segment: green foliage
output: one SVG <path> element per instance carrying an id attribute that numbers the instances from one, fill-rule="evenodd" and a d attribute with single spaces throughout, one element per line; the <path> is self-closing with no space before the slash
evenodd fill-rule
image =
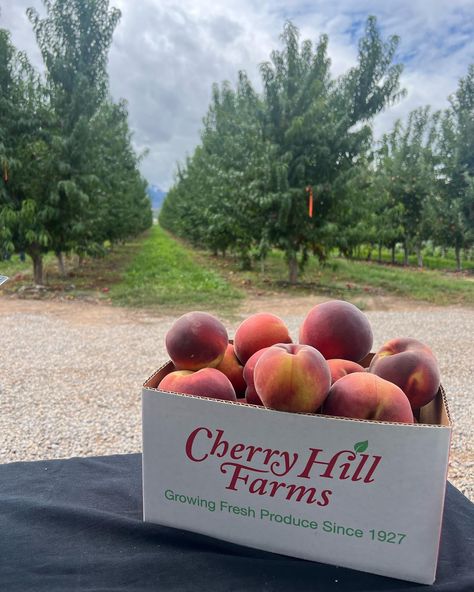
<path id="1" fill-rule="evenodd" d="M 49 249 L 56 253 L 101 254 L 104 250 L 104 241 L 114 242 L 138 234 L 151 225 L 151 207 L 146 195 L 146 184 L 138 170 L 139 159 L 133 152 L 125 102 L 114 104 L 108 95 L 107 55 L 120 14 L 118 10 L 109 8 L 109 0 L 43 0 L 47 15 L 42 19 L 34 8 L 27 11 L 44 61 L 46 72 L 44 80 L 36 74 L 25 56 L 11 45 L 8 32 L 0 30 L 0 160 L 4 179 L 0 183 L 0 247 L 3 253 L 26 252 L 33 258 L 35 282 L 42 283 L 42 257 Z"/>
<path id="2" fill-rule="evenodd" d="M 204 130 L 202 134 L 202 145 L 197 148 L 192 159 L 188 159 L 185 168 L 178 170 L 178 181 L 168 194 L 160 213 L 160 222 L 175 233 L 188 239 L 194 244 L 205 246 L 217 253 L 232 248 L 238 252 L 243 265 L 248 265 L 251 247 L 261 241 L 271 203 L 268 194 L 270 183 L 272 153 L 269 145 L 263 142 L 263 134 L 258 118 L 262 106 L 245 75 L 240 73 L 237 89 L 233 91 L 228 83 L 224 83 L 221 88 L 214 86 L 212 103 L 204 123 Z"/>
<path id="3" fill-rule="evenodd" d="M 439 118 L 439 113 L 431 115 L 429 107 L 415 109 L 409 115 L 405 125 L 397 121 L 392 132 L 384 136 L 377 154 L 376 185 L 385 198 L 382 202 L 381 218 L 391 222 L 392 229 L 398 229 L 404 242 L 406 258 L 412 245 L 421 253 L 422 241 L 430 237 L 431 229 L 429 210 L 429 201 L 435 190 L 435 165 L 434 144 L 436 137 L 436 128 Z M 390 237 L 393 243 L 397 238 L 397 231 Z M 387 244 L 386 237 L 383 243 Z"/>
<path id="4" fill-rule="evenodd" d="M 438 160 L 437 175 L 437 191 L 431 203 L 433 221 L 433 233 L 440 245 L 455 248 L 458 269 L 461 269 L 461 250 L 474 244 L 474 65 L 471 65 L 466 77 L 460 80 L 457 92 L 451 98 L 451 108 L 445 111 L 438 130 L 437 147 Z"/>
<path id="5" fill-rule="evenodd" d="M 270 61 L 260 65 L 264 93 L 260 97 L 242 72 L 235 92 L 228 83 L 214 89 L 213 100 L 206 118 L 201 144 L 179 172 L 176 181 L 165 202 L 160 219 L 163 225 L 179 235 L 217 251 L 232 249 L 238 253 L 244 266 L 249 265 L 251 252 L 263 259 L 270 246 L 284 250 L 292 282 L 296 281 L 298 267 L 303 268 L 310 252 L 322 259 L 338 239 L 341 224 L 345 224 L 344 209 L 350 201 L 348 186 L 354 188 L 360 181 L 371 138 L 370 120 L 387 105 L 397 100 L 401 94 L 398 89 L 401 66 L 392 62 L 399 41 L 395 36 L 384 42 L 372 17 L 367 20 L 365 35 L 360 41 L 358 64 L 339 79 L 331 78 L 327 36 L 322 36 L 315 46 L 307 40 L 300 44 L 298 29 L 291 22 L 285 25 L 282 36 L 283 50 L 272 52 Z M 313 218 L 308 215 L 307 186 L 313 187 L 315 199 Z"/>
<path id="6" fill-rule="evenodd" d="M 216 254 L 232 252 L 238 256 L 242 268 L 250 268 L 254 259 L 260 259 L 262 270 L 269 251 L 275 247 L 284 253 L 292 284 L 313 255 L 323 262 L 334 247 L 351 258 L 364 243 L 378 249 L 391 248 L 393 261 L 397 243 L 404 243 L 406 265 L 415 250 L 419 267 L 423 265 L 423 246 L 429 239 L 445 247 L 454 247 L 460 269 L 462 252 L 472 245 L 474 233 L 474 64 L 460 82 L 447 113 L 432 113 L 428 106 L 413 110 L 404 122 L 398 121 L 377 145 L 373 145 L 371 123 L 373 117 L 405 95 L 399 85 L 402 65 L 395 61 L 399 37 L 381 38 L 374 16 L 369 18 L 359 45 L 358 64 L 337 79 L 331 78 L 327 36 L 322 35 L 315 45 L 310 40 L 300 41 L 298 29 L 288 21 L 281 36 L 282 49 L 271 52 L 270 60 L 260 65 L 263 93 L 258 95 L 242 71 L 235 89 L 227 82 L 214 86 L 212 101 L 205 120 L 200 144 L 179 170 L 159 216 L 162 225 L 177 235 Z M 311 187 L 314 195 L 314 216 L 308 216 L 308 192 Z"/>

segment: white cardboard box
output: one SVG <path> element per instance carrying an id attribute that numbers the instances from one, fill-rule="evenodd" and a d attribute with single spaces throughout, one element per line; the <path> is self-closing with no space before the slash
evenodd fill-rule
<path id="1" fill-rule="evenodd" d="M 431 585 L 435 579 L 444 501 L 451 432 L 451 425 L 443 391 L 421 411 L 420 424 L 411 425 L 346 419 L 275 411 L 253 406 L 161 391 L 156 388 L 162 377 L 173 368 L 167 363 L 144 384 L 142 399 L 143 423 L 143 520 L 200 533 L 239 544 L 278 553 Z"/>

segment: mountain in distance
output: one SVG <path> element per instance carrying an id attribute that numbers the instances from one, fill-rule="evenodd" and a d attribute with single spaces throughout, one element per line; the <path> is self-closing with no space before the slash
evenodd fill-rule
<path id="1" fill-rule="evenodd" d="M 149 197 L 151 201 L 153 211 L 154 210 L 159 210 L 161 207 L 164 200 L 166 196 L 166 192 L 162 190 L 156 185 L 149 185 L 147 188 L 147 192 Z"/>

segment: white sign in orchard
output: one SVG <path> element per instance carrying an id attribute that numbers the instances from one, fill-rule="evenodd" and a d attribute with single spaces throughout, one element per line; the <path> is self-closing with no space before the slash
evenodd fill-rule
<path id="1" fill-rule="evenodd" d="M 439 415 L 436 425 L 382 423 L 275 411 L 257 407 L 165 392 L 155 389 L 159 373 L 148 381 L 143 392 L 143 483 L 145 520 L 209 535 L 239 544 L 274 552 L 428 584 L 434 582 L 439 544 L 451 428 L 445 414 L 441 395 L 433 402 L 431 416 Z"/>

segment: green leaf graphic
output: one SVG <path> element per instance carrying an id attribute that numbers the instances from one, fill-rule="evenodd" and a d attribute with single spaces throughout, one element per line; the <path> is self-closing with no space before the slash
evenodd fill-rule
<path id="1" fill-rule="evenodd" d="M 355 444 L 354 447 L 354 451 L 357 453 L 361 453 L 367 450 L 368 446 L 368 440 L 364 441 L 362 441 Z"/>

